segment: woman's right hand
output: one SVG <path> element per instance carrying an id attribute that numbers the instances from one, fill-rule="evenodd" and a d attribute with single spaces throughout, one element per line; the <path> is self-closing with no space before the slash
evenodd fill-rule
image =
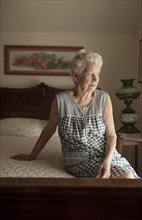
<path id="1" fill-rule="evenodd" d="M 13 159 L 23 161 L 30 161 L 36 159 L 32 157 L 31 154 L 18 154 L 20 155 L 16 155 L 10 158 Z"/>

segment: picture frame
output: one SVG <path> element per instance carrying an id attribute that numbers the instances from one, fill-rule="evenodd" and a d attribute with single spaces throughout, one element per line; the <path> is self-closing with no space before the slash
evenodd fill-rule
<path id="1" fill-rule="evenodd" d="M 138 75 L 138 82 L 141 83 L 142 83 L 142 39 L 140 39 L 139 44 L 139 62 Z"/>
<path id="2" fill-rule="evenodd" d="M 84 47 L 78 46 L 30 46 L 10 45 L 6 45 L 4 46 L 5 70 L 5 74 L 14 75 L 52 75 L 50 76 L 59 75 L 57 76 L 62 75 L 64 76 L 69 75 L 69 63 L 76 53 L 78 51 Z"/>

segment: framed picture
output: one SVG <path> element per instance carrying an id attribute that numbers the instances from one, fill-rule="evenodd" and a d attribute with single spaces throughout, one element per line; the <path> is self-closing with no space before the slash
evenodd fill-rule
<path id="1" fill-rule="evenodd" d="M 74 46 L 33 46 L 5 45 L 4 49 L 5 59 L 5 74 L 16 75 L 69 75 L 69 71 L 68 67 L 71 60 L 74 56 L 77 51 L 83 48 L 84 47 Z"/>
<path id="2" fill-rule="evenodd" d="M 139 75 L 138 80 L 141 84 L 142 82 L 142 38 L 139 43 Z"/>

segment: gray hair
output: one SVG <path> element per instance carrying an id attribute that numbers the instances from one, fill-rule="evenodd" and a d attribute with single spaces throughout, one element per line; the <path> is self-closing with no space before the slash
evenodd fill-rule
<path id="1" fill-rule="evenodd" d="M 93 52 L 88 52 L 84 49 L 80 49 L 72 60 L 69 66 L 71 78 L 72 78 L 73 82 L 76 82 L 76 77 L 77 75 L 81 75 L 83 71 L 87 64 L 87 62 L 92 62 L 97 66 L 101 67 L 103 63 L 102 57 L 98 54 Z"/>

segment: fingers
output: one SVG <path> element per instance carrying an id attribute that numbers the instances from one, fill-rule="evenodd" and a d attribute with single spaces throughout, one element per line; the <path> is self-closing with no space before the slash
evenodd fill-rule
<path id="1" fill-rule="evenodd" d="M 102 173 L 102 166 L 100 166 L 98 172 L 98 176 L 97 174 L 96 178 L 100 178 Z"/>
<path id="2" fill-rule="evenodd" d="M 20 156 L 21 155 L 14 155 L 16 156 L 12 156 L 11 159 L 19 160 Z"/>
<path id="3" fill-rule="evenodd" d="M 102 166 L 100 166 L 98 172 L 98 176 L 97 174 L 96 178 L 109 178 L 110 176 L 110 172 Z"/>
<path id="4" fill-rule="evenodd" d="M 109 178 L 110 177 L 110 173 L 105 169 L 101 170 L 103 171 L 101 177 L 102 178 Z"/>
<path id="5" fill-rule="evenodd" d="M 20 161 L 29 160 L 29 155 L 21 154 L 13 156 L 12 155 L 11 159 L 20 160 Z"/>

